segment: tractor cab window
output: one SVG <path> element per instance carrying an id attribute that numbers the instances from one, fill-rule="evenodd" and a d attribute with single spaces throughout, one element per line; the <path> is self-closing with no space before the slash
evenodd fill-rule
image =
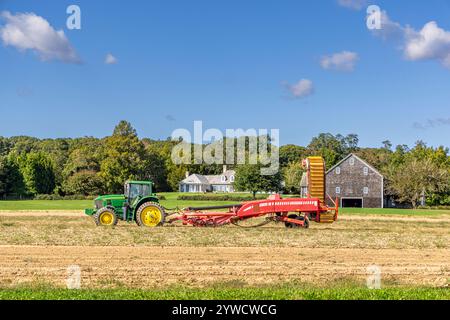
<path id="1" fill-rule="evenodd" d="M 132 203 L 137 197 L 141 197 L 150 195 L 151 194 L 151 190 L 150 185 L 136 184 L 130 184 L 127 189 L 128 193 L 128 198 L 130 203 Z"/>

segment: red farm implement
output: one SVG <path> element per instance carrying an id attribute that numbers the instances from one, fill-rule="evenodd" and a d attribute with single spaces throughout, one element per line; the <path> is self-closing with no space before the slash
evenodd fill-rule
<path id="1" fill-rule="evenodd" d="M 266 217 L 265 221 L 257 225 L 262 225 L 272 221 L 277 222 L 284 222 L 287 228 L 300 227 L 308 228 L 310 220 L 320 223 L 331 223 L 337 220 L 338 212 L 338 208 L 337 201 L 331 201 L 335 204 L 332 208 L 325 205 L 325 166 L 322 157 L 309 157 L 302 162 L 306 170 L 307 184 L 307 191 L 306 198 L 282 198 L 277 194 L 269 196 L 268 199 L 263 200 L 249 201 L 238 204 L 231 205 L 204 207 L 191 207 L 185 208 L 170 216 L 166 223 L 170 223 L 181 220 L 184 225 L 203 226 L 221 226 L 227 224 L 234 224 L 238 225 L 239 222 L 253 218 Z"/>
<path id="2" fill-rule="evenodd" d="M 235 224 L 239 226 L 239 222 L 253 218 L 265 217 L 264 221 L 252 226 L 257 226 L 272 222 L 284 222 L 287 227 L 308 227 L 311 220 L 320 223 L 331 223 L 336 221 L 338 213 L 337 200 L 332 208 L 325 205 L 325 199 L 325 165 L 322 157 L 309 157 L 302 162 L 306 170 L 305 177 L 306 182 L 303 192 L 304 198 L 287 198 L 283 199 L 277 193 L 264 200 L 250 201 L 232 205 L 203 207 L 189 207 L 174 212 L 166 213 L 166 209 L 159 204 L 159 200 L 152 191 L 152 181 L 126 181 L 123 195 L 106 195 L 95 198 L 95 208 L 85 210 L 86 214 L 93 217 L 96 224 L 100 226 L 115 226 L 119 219 L 129 222 L 135 221 L 139 226 L 148 227 L 161 226 L 165 223 L 180 221 L 185 225 L 202 226 L 219 226 L 227 224 Z"/>

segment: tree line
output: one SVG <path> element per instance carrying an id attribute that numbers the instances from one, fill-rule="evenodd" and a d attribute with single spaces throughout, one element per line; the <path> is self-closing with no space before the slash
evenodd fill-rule
<path id="1" fill-rule="evenodd" d="M 192 164 L 174 164 L 171 159 L 172 148 L 180 141 L 167 140 L 140 139 L 131 124 L 122 120 L 114 129 L 111 135 L 104 138 L 85 137 L 77 138 L 40 139 L 26 136 L 0 137 L 0 199 L 26 197 L 31 197 L 42 194 L 53 194 L 61 196 L 76 195 L 85 196 L 109 193 L 121 193 L 124 181 L 130 179 L 153 180 L 157 191 L 177 191 L 179 183 L 185 176 L 186 171 L 202 174 L 221 174 L 222 165 Z M 427 146 L 424 142 L 418 141 L 412 149 L 405 145 L 394 146 L 388 141 L 383 141 L 379 148 L 360 148 L 357 134 L 341 135 L 322 133 L 312 139 L 308 146 L 286 145 L 279 147 L 280 170 L 276 175 L 264 176 L 259 175 L 261 165 L 237 165 L 228 167 L 236 170 L 236 180 L 234 184 L 237 190 L 256 192 L 261 191 L 280 191 L 288 193 L 298 193 L 303 170 L 300 160 L 312 155 L 324 156 L 328 169 L 334 165 L 350 153 L 355 153 L 379 170 L 386 178 L 387 192 L 401 202 L 410 202 L 414 207 L 424 195 L 428 205 L 450 205 L 450 161 L 449 150 L 442 146 L 436 148 Z"/>

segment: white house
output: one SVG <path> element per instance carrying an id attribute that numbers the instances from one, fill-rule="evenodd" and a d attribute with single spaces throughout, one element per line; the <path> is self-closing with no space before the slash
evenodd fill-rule
<path id="1" fill-rule="evenodd" d="M 218 175 L 211 175 L 189 174 L 189 172 L 186 172 L 186 178 L 180 182 L 179 187 L 179 192 L 234 192 L 233 184 L 235 175 L 235 170 L 227 170 L 224 165 L 222 174 Z"/>

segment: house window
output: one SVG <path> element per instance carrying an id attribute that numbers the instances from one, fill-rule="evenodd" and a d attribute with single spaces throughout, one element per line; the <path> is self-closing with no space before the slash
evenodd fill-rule
<path id="1" fill-rule="evenodd" d="M 231 175 L 230 178 L 230 182 L 234 182 L 235 178 L 234 175 Z"/>
<path id="2" fill-rule="evenodd" d="M 368 187 L 364 187 L 363 190 L 363 192 L 366 196 L 369 192 L 369 188 Z"/>
<path id="3" fill-rule="evenodd" d="M 341 167 L 337 167 L 335 171 L 337 175 L 338 174 L 339 175 L 341 171 L 340 168 Z"/>
<path id="4" fill-rule="evenodd" d="M 352 157 L 351 159 L 350 157 L 349 164 L 353 166 L 355 162 L 355 159 Z"/>
<path id="5" fill-rule="evenodd" d="M 368 175 L 368 167 L 364 167 L 363 170 L 364 175 Z"/>
<path id="6" fill-rule="evenodd" d="M 223 175 L 221 177 L 221 182 L 226 182 L 226 177 L 227 176 Z"/>
<path id="7" fill-rule="evenodd" d="M 336 194 L 340 194 L 341 190 L 340 187 L 336 187 Z"/>

